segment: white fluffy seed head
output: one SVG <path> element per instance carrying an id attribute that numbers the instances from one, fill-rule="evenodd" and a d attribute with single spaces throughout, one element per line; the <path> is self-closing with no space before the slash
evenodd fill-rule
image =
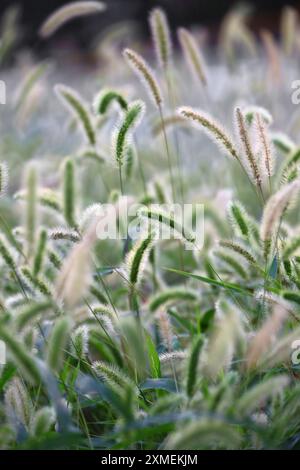
<path id="1" fill-rule="evenodd" d="M 159 357 L 161 364 L 176 362 L 182 361 L 186 359 L 188 356 L 188 355 L 187 351 L 183 350 L 176 350 L 178 351 L 169 352 L 160 354 Z"/>
<path id="2" fill-rule="evenodd" d="M 279 331 L 283 323 L 287 318 L 289 314 L 289 310 L 282 305 L 278 304 L 275 304 L 272 315 L 268 318 L 251 342 L 247 355 L 247 368 L 253 368 L 262 357 L 265 352 L 267 352 Z"/>
<path id="3" fill-rule="evenodd" d="M 293 197 L 297 194 L 300 188 L 300 181 L 298 178 L 295 182 L 290 183 L 285 186 L 271 197 L 268 201 L 265 207 L 264 211 L 261 225 L 260 234 L 262 241 L 266 242 L 271 241 L 273 235 L 276 231 L 281 218 L 288 205 L 291 201 Z"/>
<path id="4" fill-rule="evenodd" d="M 31 420 L 33 409 L 27 392 L 24 386 L 19 378 L 15 377 L 9 384 L 5 392 L 4 400 L 6 412 L 9 418 L 13 421 L 16 419 L 22 423 L 27 429 Z"/>
<path id="5" fill-rule="evenodd" d="M 7 165 L 5 162 L 1 162 L 3 163 L 0 163 L 0 197 L 1 197 L 5 194 L 8 184 L 8 170 Z"/>
<path id="6" fill-rule="evenodd" d="M 91 267 L 92 259 L 92 250 L 97 238 L 96 228 L 97 226 L 97 219 L 90 226 L 83 236 L 82 240 L 73 247 L 69 255 L 66 259 L 64 263 L 56 284 L 56 293 L 59 300 L 63 300 L 68 307 L 74 307 L 79 300 L 84 296 L 92 277 Z"/>
<path id="7" fill-rule="evenodd" d="M 98 203 L 94 203 L 90 205 L 83 211 L 79 222 L 80 230 L 84 232 L 93 221 L 96 217 L 100 217 L 102 214 L 102 205 Z"/>
<path id="8" fill-rule="evenodd" d="M 72 345 L 74 349 L 74 353 L 80 358 L 84 357 L 88 352 L 89 330 L 89 329 L 87 325 L 80 325 L 74 332 L 72 336 L 72 341 L 73 339 Z"/>
<path id="9" fill-rule="evenodd" d="M 246 106 L 243 111 L 247 124 L 251 125 L 255 120 L 255 115 L 258 114 L 260 115 L 266 125 L 270 126 L 273 122 L 273 118 L 269 111 L 265 108 L 258 106 Z"/>
<path id="10" fill-rule="evenodd" d="M 128 254 L 126 260 L 126 269 L 129 281 L 133 285 L 139 284 L 142 278 L 150 252 L 154 242 L 155 233 L 150 233 L 148 236 L 146 235 L 139 240 Z"/>

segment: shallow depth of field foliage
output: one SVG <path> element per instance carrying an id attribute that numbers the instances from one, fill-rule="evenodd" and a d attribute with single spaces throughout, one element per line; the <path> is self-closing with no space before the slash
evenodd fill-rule
<path id="1" fill-rule="evenodd" d="M 300 180 L 300 108 L 292 99 L 292 82 L 299 79 L 300 25 L 296 10 L 284 8 L 277 36 L 265 29 L 255 36 L 247 25 L 249 10 L 241 6 L 228 14 L 221 25 L 218 41 L 213 47 L 204 28 L 180 28 L 170 36 L 167 19 L 161 9 L 152 11 L 149 18 L 149 41 L 142 42 L 133 23 L 115 24 L 96 37 L 91 51 L 92 65 L 80 65 L 63 50 L 42 63 L 22 47 L 22 32 L 16 9 L 9 9 L 2 20 L 0 45 L 1 77 L 7 85 L 7 104 L 0 107 L 0 339 L 6 347 L 6 364 L 0 366 L 0 449 L 297 449 L 300 445 L 300 391 L 297 343 L 300 339 L 300 227 L 299 204 Z M 102 205 L 110 202 L 117 210 L 120 225 L 126 201 L 146 205 L 137 217 L 156 220 L 155 227 L 138 240 L 100 240 L 95 233 Z M 155 212 L 152 204 L 173 203 L 205 204 L 204 246 L 186 250 L 188 229 L 166 212 Z M 52 16 L 40 29 L 41 40 L 47 41 L 64 22 L 82 14 L 103 14 L 94 2 L 80 2 Z M 159 225 L 175 225 L 180 239 L 156 240 L 154 234 Z"/>

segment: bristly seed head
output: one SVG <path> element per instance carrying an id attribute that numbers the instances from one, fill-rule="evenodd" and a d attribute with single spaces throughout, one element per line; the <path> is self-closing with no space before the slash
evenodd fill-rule
<path id="1" fill-rule="evenodd" d="M 8 184 L 8 170 L 7 166 L 5 162 L 1 162 L 3 163 L 0 163 L 0 197 L 4 195 L 6 191 Z"/>
<path id="2" fill-rule="evenodd" d="M 154 234 L 150 233 L 149 235 L 145 237 L 138 241 L 129 254 L 127 258 L 127 269 L 129 276 L 129 280 L 132 286 L 134 286 L 139 282 L 142 277 L 145 264 L 154 240 Z"/>
<path id="3" fill-rule="evenodd" d="M 118 165 L 122 165 L 127 152 L 130 145 L 130 140 L 134 129 L 138 126 L 142 119 L 145 112 L 145 105 L 140 99 L 131 103 L 128 108 L 126 112 L 124 118 L 122 114 L 120 124 L 116 128 L 113 134 L 112 138 L 113 154 L 118 164 Z"/>
<path id="4" fill-rule="evenodd" d="M 196 110 L 190 107 L 180 107 L 178 110 L 178 114 L 191 121 L 196 125 L 200 125 L 207 134 L 211 138 L 219 145 L 222 151 L 226 150 L 225 151 L 226 154 L 237 159 L 239 159 L 237 150 L 234 143 L 232 139 L 226 132 L 223 128 L 221 124 L 216 121 L 209 115 L 202 111 Z"/>
<path id="5" fill-rule="evenodd" d="M 74 116 L 80 123 L 83 129 L 86 136 L 87 140 L 93 148 L 96 144 L 96 136 L 93 123 L 86 105 L 76 91 L 67 86 L 59 84 L 55 86 L 55 91 L 59 99 L 61 99 L 63 104 L 67 107 Z"/>
<path id="6" fill-rule="evenodd" d="M 128 107 L 128 104 L 124 96 L 119 92 L 113 89 L 102 89 L 94 99 L 93 107 L 95 114 L 100 114 L 102 115 L 106 113 L 113 102 L 117 102 L 121 109 L 126 111 Z"/>
<path id="7" fill-rule="evenodd" d="M 151 11 L 150 16 L 150 25 L 153 38 L 155 46 L 157 58 L 159 63 L 162 68 L 166 68 L 169 64 L 172 50 L 171 38 L 170 31 L 166 15 L 164 11 L 160 8 L 156 8 Z"/>
<path id="8" fill-rule="evenodd" d="M 132 69 L 146 85 L 148 90 L 149 95 L 152 100 L 157 107 L 160 108 L 163 102 L 162 95 L 160 88 L 154 74 L 148 65 L 142 57 L 131 49 L 126 49 L 122 52 L 124 57 Z"/>
<path id="9" fill-rule="evenodd" d="M 261 177 L 255 155 L 254 154 L 250 140 L 244 116 L 240 108 L 236 108 L 235 112 L 238 132 L 242 146 L 245 156 L 250 168 L 250 175 L 257 186 L 261 189 L 262 182 Z"/>
<path id="10" fill-rule="evenodd" d="M 257 132 L 262 151 L 263 157 L 264 168 L 268 178 L 270 179 L 273 173 L 273 167 L 274 169 L 273 160 L 273 154 L 267 130 L 263 118 L 258 112 L 255 117 L 255 120 L 257 128 Z"/>
<path id="11" fill-rule="evenodd" d="M 192 72 L 195 76 L 203 85 L 207 85 L 207 81 L 206 74 L 204 68 L 204 62 L 203 58 L 200 53 L 198 46 L 193 36 L 189 31 L 184 28 L 178 28 L 178 37 L 186 60 L 189 65 Z"/>
<path id="12" fill-rule="evenodd" d="M 270 251 L 271 243 L 272 238 L 278 229 L 278 225 L 293 196 L 299 192 L 300 186 L 300 181 L 298 178 L 295 182 L 290 183 L 285 186 L 271 197 L 268 201 L 265 207 L 262 220 L 260 233 L 261 239 L 265 245 L 265 257 L 267 257 Z"/>
<path id="13" fill-rule="evenodd" d="M 99 13 L 105 10 L 106 6 L 103 2 L 93 1 L 81 1 L 77 2 L 73 2 L 63 6 L 54 11 L 46 20 L 42 25 L 39 31 L 39 35 L 43 38 L 48 38 L 67 22 L 75 18 L 95 13 Z"/>

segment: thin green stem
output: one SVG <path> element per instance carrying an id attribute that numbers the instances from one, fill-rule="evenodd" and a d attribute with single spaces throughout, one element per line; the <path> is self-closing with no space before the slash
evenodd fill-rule
<path id="1" fill-rule="evenodd" d="M 175 188 L 174 176 L 173 173 L 171 157 L 169 149 L 168 139 L 167 138 L 165 126 L 163 113 L 162 108 L 163 107 L 159 106 L 159 111 L 163 132 L 164 140 L 167 156 L 169 172 L 172 189 L 173 201 L 177 200 L 176 199 Z"/>

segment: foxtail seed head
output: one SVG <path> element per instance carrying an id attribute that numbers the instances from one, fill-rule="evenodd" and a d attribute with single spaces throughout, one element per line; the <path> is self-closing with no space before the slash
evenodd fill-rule
<path id="1" fill-rule="evenodd" d="M 105 10 L 106 6 L 104 3 L 96 1 L 80 1 L 78 2 L 73 2 L 59 8 L 50 15 L 42 25 L 39 31 L 39 35 L 43 38 L 48 38 L 53 34 L 62 26 L 69 21 L 75 18 L 95 13 L 99 13 Z"/>
<path id="2" fill-rule="evenodd" d="M 122 116 L 120 124 L 116 128 L 113 134 L 112 138 L 113 154 L 118 164 L 122 165 L 127 152 L 130 145 L 130 139 L 134 130 L 139 124 L 143 117 L 145 110 L 145 105 L 140 99 L 131 103 L 128 108 L 126 112 L 124 117 Z"/>
<path id="3" fill-rule="evenodd" d="M 275 234 L 279 223 L 282 216 L 284 212 L 287 208 L 289 203 L 295 194 L 297 194 L 300 188 L 300 181 L 298 178 L 295 182 L 290 183 L 285 186 L 271 197 L 268 201 L 265 207 L 262 220 L 260 233 L 261 239 L 265 245 L 265 256 L 268 255 L 273 234 Z"/>
<path id="4" fill-rule="evenodd" d="M 150 233 L 149 235 L 137 242 L 129 254 L 127 258 L 127 268 L 129 276 L 129 280 L 132 286 L 134 286 L 140 281 L 143 274 L 144 267 L 154 240 L 154 234 Z"/>
<path id="5" fill-rule="evenodd" d="M 198 46 L 193 35 L 189 31 L 184 28 L 178 28 L 178 37 L 185 57 L 188 64 L 192 72 L 195 76 L 203 85 L 207 84 L 206 74 L 204 68 L 204 62 L 199 50 Z"/>
<path id="6" fill-rule="evenodd" d="M 113 102 L 117 102 L 121 109 L 126 111 L 128 107 L 128 104 L 124 96 L 119 92 L 115 90 L 111 89 L 103 89 L 97 95 L 94 100 L 93 106 L 95 114 L 100 114 L 102 115 L 106 113 Z"/>
<path id="7" fill-rule="evenodd" d="M 196 110 L 190 107 L 180 107 L 178 110 L 178 114 L 189 120 L 198 126 L 202 127 L 209 137 L 213 139 L 227 155 L 231 156 L 238 159 L 238 153 L 234 143 L 232 139 L 223 128 L 221 124 L 216 121 L 209 115 L 204 112 Z"/>
<path id="8" fill-rule="evenodd" d="M 124 57 L 129 65 L 147 87 L 149 96 L 157 107 L 160 108 L 163 102 L 162 95 L 160 88 L 154 74 L 148 65 L 142 57 L 131 49 L 125 49 L 123 53 Z"/>
<path id="9" fill-rule="evenodd" d="M 75 118 L 77 120 L 78 120 L 86 136 L 88 142 L 93 148 L 96 143 L 96 136 L 93 124 L 88 110 L 86 105 L 76 91 L 67 86 L 61 85 L 55 85 L 55 91 L 57 95 L 64 105 L 68 108 Z"/>
<path id="10" fill-rule="evenodd" d="M 246 125 L 244 116 L 240 109 L 241 108 L 236 108 L 235 112 L 236 116 L 237 127 L 240 139 L 245 156 L 248 164 L 250 168 L 250 175 L 257 186 L 261 187 L 262 182 L 260 173 L 258 165 L 255 157 Z"/>
<path id="11" fill-rule="evenodd" d="M 257 130 L 258 137 L 260 144 L 263 156 L 263 164 L 264 170 L 268 178 L 271 178 L 274 169 L 273 154 L 267 130 L 263 119 L 261 115 L 257 112 L 255 119 Z"/>
<path id="12" fill-rule="evenodd" d="M 0 197 L 4 195 L 6 191 L 8 184 L 8 171 L 6 163 L 0 163 Z"/>
<path id="13" fill-rule="evenodd" d="M 150 25 L 153 38 L 155 45 L 156 53 L 160 66 L 164 68 L 168 66 L 170 60 L 172 49 L 169 26 L 165 12 L 160 8 L 156 8 L 151 11 L 150 16 Z"/>

